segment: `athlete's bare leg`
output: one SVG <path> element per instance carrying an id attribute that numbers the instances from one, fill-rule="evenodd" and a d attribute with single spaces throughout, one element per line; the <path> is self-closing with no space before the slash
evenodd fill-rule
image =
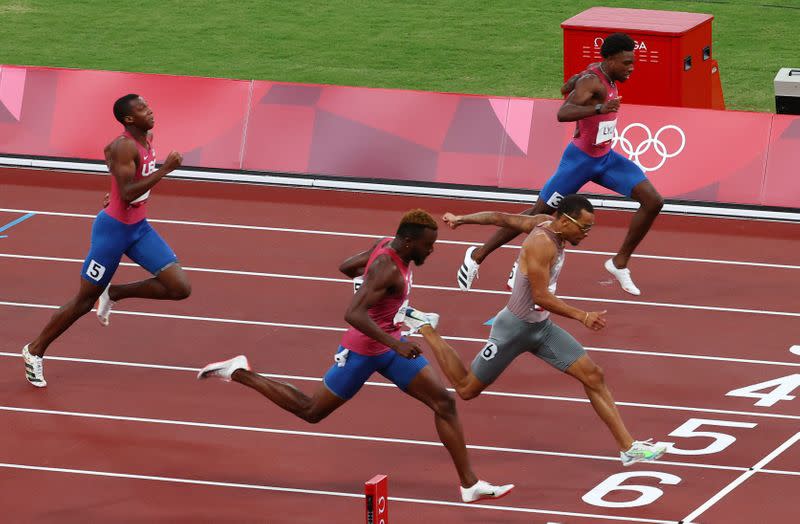
<path id="1" fill-rule="evenodd" d="M 620 451 L 625 451 L 629 449 L 634 441 L 627 429 L 621 417 L 611 394 L 605 383 L 603 370 L 593 362 L 588 355 L 583 355 L 567 369 L 566 373 L 578 379 L 583 385 L 586 393 L 595 411 L 611 432 L 619 447 Z"/>
<path id="2" fill-rule="evenodd" d="M 625 238 L 618 252 L 612 259 L 614 266 L 619 269 L 626 268 L 632 254 L 641 241 L 648 232 L 663 206 L 664 200 L 649 180 L 644 180 L 634 187 L 631 197 L 641 204 L 639 208 L 634 214 Z"/>
<path id="3" fill-rule="evenodd" d="M 40 357 L 44 355 L 49 345 L 81 317 L 90 311 L 104 289 L 81 278 L 78 292 L 52 316 L 41 332 L 33 341 L 28 344 L 28 349 L 31 354 Z"/>
<path id="4" fill-rule="evenodd" d="M 460 397 L 465 400 L 469 400 L 478 396 L 488 385 L 480 381 L 465 365 L 460 356 L 438 333 L 431 325 L 425 325 L 419 330 L 426 342 L 432 350 L 437 361 L 445 376 Z"/>
<path id="5" fill-rule="evenodd" d="M 455 399 L 445 388 L 432 368 L 429 364 L 419 372 L 406 389 L 408 394 L 424 403 L 433 410 L 436 429 L 441 441 L 449 453 L 457 471 L 462 487 L 466 488 L 474 485 L 478 480 L 471 467 L 461 424 L 456 409 Z"/>
<path id="6" fill-rule="evenodd" d="M 188 298 L 191 293 L 191 285 L 188 277 L 180 264 L 176 263 L 171 265 L 152 278 L 136 282 L 118 285 L 110 285 L 109 290 L 109 299 L 115 302 L 129 298 L 139 298 L 161 300 L 182 300 Z"/>
<path id="7" fill-rule="evenodd" d="M 243 369 L 237 369 L 231 376 L 232 380 L 257 391 L 281 408 L 312 424 L 322 420 L 344 404 L 346 400 L 335 395 L 329 389 L 323 385 L 318 388 L 311 398 L 291 384 L 267 378 L 249 370 Z"/>

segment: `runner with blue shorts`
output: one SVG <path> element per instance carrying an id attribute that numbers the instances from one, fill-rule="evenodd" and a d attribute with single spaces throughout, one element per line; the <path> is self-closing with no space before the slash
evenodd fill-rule
<path id="1" fill-rule="evenodd" d="M 412 283 L 411 261 L 420 266 L 431 253 L 438 234 L 437 222 L 424 210 L 412 210 L 404 215 L 393 239 L 382 239 L 369 250 L 348 258 L 339 269 L 350 278 L 364 277 L 363 282 L 354 295 L 344 318 L 350 324 L 334 356 L 334 363 L 323 378 L 323 383 L 312 396 L 306 395 L 290 384 L 265 377 L 250 370 L 249 362 L 244 355 L 205 366 L 198 375 L 199 379 L 213 377 L 228 381 L 232 380 L 255 390 L 280 407 L 309 423 L 318 423 L 343 405 L 356 394 L 372 374 L 376 371 L 399 387 L 402 391 L 426 404 L 434 413 L 436 428 L 441 441 L 449 453 L 459 475 L 461 499 L 466 502 L 505 496 L 513 489 L 514 485 L 494 486 L 478 478 L 472 470 L 454 400 L 421 352 L 418 345 L 401 337 L 400 327 L 407 305 Z"/>
<path id="2" fill-rule="evenodd" d="M 546 182 L 535 205 L 521 214 L 528 215 L 552 213 L 564 196 L 575 193 L 590 181 L 639 202 L 640 206 L 633 216 L 626 236 L 617 254 L 605 261 L 604 267 L 620 284 L 623 290 L 634 295 L 642 294 L 632 280 L 628 266 L 631 255 L 649 230 L 663 205 L 663 199 L 637 164 L 611 150 L 621 100 L 616 83 L 626 81 L 633 71 L 635 42 L 627 34 L 615 33 L 605 39 L 601 48 L 602 62 L 590 65 L 588 69 L 570 78 L 561 90 L 567 97 L 556 117 L 561 122 L 576 122 L 575 136 L 566 148 L 555 174 Z M 502 228 L 481 246 L 468 248 L 457 274 L 458 285 L 463 290 L 470 289 L 478 273 L 479 266 L 490 253 L 519 235 L 514 229 Z M 513 286 L 516 265 L 507 283 L 510 290 Z"/>
<path id="3" fill-rule="evenodd" d="M 107 165 L 111 174 L 111 189 L 106 198 L 105 207 L 96 217 L 92 229 L 91 245 L 81 271 L 81 282 L 77 294 L 52 317 L 38 336 L 22 349 L 27 381 L 37 387 L 46 387 L 43 371 L 43 357 L 49 345 L 98 302 L 97 315 L 101 325 L 108 325 L 110 310 L 115 301 L 133 297 L 166 300 L 182 300 L 190 295 L 191 289 L 187 275 L 178 263 L 176 255 L 146 220 L 146 208 L 151 189 L 166 175 L 181 165 L 182 156 L 173 150 L 161 167 L 157 169 L 155 152 L 152 145 L 153 112 L 139 95 L 129 94 L 118 99 L 113 106 L 114 117 L 124 126 L 124 132 L 107 146 L 104 151 Z M 109 285 L 124 254 L 152 274 L 154 278 L 122 285 Z"/>

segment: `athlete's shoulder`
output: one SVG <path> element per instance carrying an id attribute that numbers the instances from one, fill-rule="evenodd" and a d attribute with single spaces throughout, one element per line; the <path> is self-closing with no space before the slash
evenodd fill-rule
<path id="1" fill-rule="evenodd" d="M 593 70 L 588 69 L 579 73 L 576 83 L 585 84 L 590 84 L 597 83 L 602 84 L 599 74 Z"/>
<path id="2" fill-rule="evenodd" d="M 543 222 L 533 229 L 524 242 L 524 245 L 537 251 L 543 250 L 548 251 L 552 250 L 555 251 L 556 245 L 551 235 L 546 232 L 544 228 L 549 222 Z"/>
<path id="3" fill-rule="evenodd" d="M 115 138 L 106 146 L 105 151 L 115 156 L 123 155 L 124 156 L 135 154 L 138 152 L 135 141 L 132 138 L 125 135 L 120 135 Z"/>
<path id="4" fill-rule="evenodd" d="M 380 249 L 373 260 L 372 264 L 370 265 L 370 269 L 376 268 L 376 270 L 387 271 L 395 271 L 399 269 L 396 264 L 394 259 L 386 250 Z"/>
<path id="5" fill-rule="evenodd" d="M 403 275 L 391 256 L 386 253 L 379 253 L 373 260 L 367 269 L 365 281 L 368 283 L 370 288 L 375 289 L 393 289 L 400 285 L 403 280 Z"/>

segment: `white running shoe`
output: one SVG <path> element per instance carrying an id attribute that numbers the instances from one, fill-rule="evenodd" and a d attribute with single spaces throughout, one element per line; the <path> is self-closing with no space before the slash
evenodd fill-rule
<path id="1" fill-rule="evenodd" d="M 637 296 L 641 294 L 640 290 L 636 287 L 631 278 L 629 269 L 627 268 L 620 269 L 615 266 L 611 258 L 605 262 L 604 266 L 607 271 L 612 274 L 619 283 L 624 291 Z"/>
<path id="2" fill-rule="evenodd" d="M 478 276 L 479 264 L 472 259 L 472 254 L 477 247 L 473 246 L 468 248 L 464 256 L 464 260 L 457 273 L 457 280 L 459 288 L 464 291 L 471 289 L 473 282 Z"/>
<path id="3" fill-rule="evenodd" d="M 43 373 L 43 357 L 32 355 L 29 351 L 29 346 L 25 345 L 22 350 L 22 354 L 24 361 L 26 373 L 26 378 L 34 387 L 43 388 L 47 386 Z"/>
<path id="4" fill-rule="evenodd" d="M 438 325 L 440 316 L 435 313 L 426 313 L 413 308 L 414 307 L 407 307 L 402 322 L 411 330 L 410 334 L 418 332 L 423 326 L 428 325 L 435 329 Z"/>
<path id="5" fill-rule="evenodd" d="M 110 300 L 109 291 L 110 284 L 108 285 L 100 296 L 98 301 L 96 314 L 101 325 L 108 326 L 110 322 L 109 318 L 111 310 L 114 304 L 114 301 Z"/>
<path id="6" fill-rule="evenodd" d="M 637 462 L 644 461 L 651 462 L 657 460 L 663 456 L 667 449 L 667 445 L 660 442 L 653 443 L 651 438 L 644 441 L 634 441 L 631 448 L 624 452 L 620 452 L 620 456 L 623 466 L 629 466 Z"/>
<path id="7" fill-rule="evenodd" d="M 518 261 L 515 261 L 513 266 L 506 284 L 507 288 L 509 291 L 513 290 L 514 284 L 518 269 Z"/>
<path id="8" fill-rule="evenodd" d="M 503 497 L 512 491 L 515 486 L 511 484 L 500 486 L 494 486 L 483 480 L 478 480 L 475 485 L 468 488 L 460 487 L 462 500 L 467 503 L 475 502 L 484 499 L 498 499 Z"/>
<path id="9" fill-rule="evenodd" d="M 197 375 L 197 379 L 214 378 L 218 378 L 229 382 L 233 373 L 239 369 L 250 370 L 250 366 L 246 356 L 240 355 L 225 361 L 211 363 L 205 366 Z"/>

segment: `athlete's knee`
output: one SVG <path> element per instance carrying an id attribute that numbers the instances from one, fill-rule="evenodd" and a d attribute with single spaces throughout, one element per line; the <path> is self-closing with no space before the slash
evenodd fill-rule
<path id="1" fill-rule="evenodd" d="M 95 303 L 96 298 L 92 297 L 78 297 L 75 301 L 73 306 L 75 311 L 81 316 L 86 314 L 90 312 Z"/>
<path id="2" fill-rule="evenodd" d="M 437 415 L 446 418 L 453 417 L 456 413 L 456 404 L 454 396 L 450 392 L 443 390 L 431 403 L 431 407 Z"/>
<path id="3" fill-rule="evenodd" d="M 323 420 L 327 417 L 327 413 L 323 413 L 318 411 L 310 411 L 306 412 L 302 418 L 307 422 L 313 424 L 317 424 Z"/>
<path id="4" fill-rule="evenodd" d="M 664 204 L 664 199 L 657 193 L 648 199 L 646 203 L 642 203 L 645 209 L 654 214 L 658 214 L 662 209 Z"/>
<path id="5" fill-rule="evenodd" d="M 470 388 L 466 387 L 467 388 L 460 388 L 456 390 L 460 398 L 466 401 L 473 399 L 480 395 L 480 391 L 475 391 Z"/>
<path id="6" fill-rule="evenodd" d="M 547 205 L 544 199 L 539 198 L 531 209 L 527 210 L 523 214 L 533 215 L 540 214 L 548 214 L 553 212 L 553 208 Z M 527 211 L 530 211 L 529 214 Z"/>
<path id="7" fill-rule="evenodd" d="M 482 385 L 476 382 L 470 382 L 459 386 L 455 389 L 460 398 L 466 401 L 473 399 L 479 396 L 484 389 Z"/>
<path id="8" fill-rule="evenodd" d="M 595 365 L 585 373 L 584 380 L 584 385 L 592 389 L 598 389 L 604 386 L 605 382 L 605 374 L 602 367 Z"/>
<path id="9" fill-rule="evenodd" d="M 646 192 L 640 197 L 639 201 L 642 209 L 651 214 L 658 214 L 664 206 L 664 198 L 654 189 L 651 191 Z"/>
<path id="10" fill-rule="evenodd" d="M 304 405 L 301 411 L 297 414 L 305 421 L 312 424 L 316 424 L 320 422 L 326 418 L 329 413 L 319 408 L 313 401 L 309 401 L 306 405 Z"/>
<path id="11" fill-rule="evenodd" d="M 187 280 L 182 280 L 174 285 L 168 288 L 168 293 L 169 299 L 178 301 L 186 299 L 190 296 L 192 291 L 190 282 Z"/>
<path id="12" fill-rule="evenodd" d="M 85 315 L 91 310 L 102 292 L 102 287 L 86 286 L 86 288 L 82 288 L 72 300 L 65 307 L 71 308 L 72 310 L 80 315 Z M 92 289 L 86 289 L 90 287 Z"/>

